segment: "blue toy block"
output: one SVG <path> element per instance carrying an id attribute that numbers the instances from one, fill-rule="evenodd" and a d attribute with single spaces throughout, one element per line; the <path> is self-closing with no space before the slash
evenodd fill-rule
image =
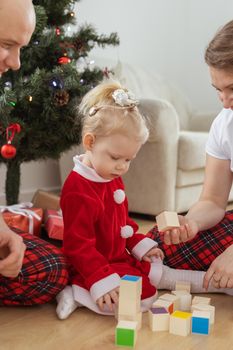
<path id="1" fill-rule="evenodd" d="M 200 334 L 204 334 L 208 335 L 209 334 L 210 322 L 209 318 L 200 317 L 192 316 L 192 333 Z"/>
<path id="2" fill-rule="evenodd" d="M 125 275 L 120 279 L 133 282 L 137 282 L 141 277 L 136 276 L 132 275 Z"/>

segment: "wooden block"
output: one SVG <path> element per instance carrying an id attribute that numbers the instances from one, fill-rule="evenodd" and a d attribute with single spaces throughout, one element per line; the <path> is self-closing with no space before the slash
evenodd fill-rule
<path id="1" fill-rule="evenodd" d="M 201 334 L 209 334 L 210 326 L 210 312 L 206 311 L 202 311 L 194 310 L 192 316 L 192 333 Z"/>
<path id="2" fill-rule="evenodd" d="M 206 305 L 210 304 L 211 300 L 211 298 L 203 297 L 195 296 L 192 301 L 192 305 L 197 304 L 208 304 Z"/>
<path id="3" fill-rule="evenodd" d="M 127 321 L 133 321 L 137 322 L 137 330 L 141 329 L 142 321 L 142 313 L 141 311 L 136 314 L 130 315 L 118 314 L 118 321 L 122 320 Z"/>
<path id="4" fill-rule="evenodd" d="M 161 307 L 162 308 L 157 307 L 155 308 L 151 308 L 148 312 L 149 322 L 149 326 L 152 331 L 168 331 L 169 329 L 169 325 L 170 315 L 165 308 Z"/>
<path id="5" fill-rule="evenodd" d="M 173 294 L 167 293 L 164 294 L 159 296 L 159 300 L 160 299 L 172 302 L 174 304 L 173 311 L 178 310 L 180 310 L 180 298 L 177 296 Z"/>
<path id="6" fill-rule="evenodd" d="M 140 311 L 141 298 L 142 284 L 142 278 L 137 276 L 126 275 L 121 278 L 120 285 L 119 295 L 118 312 L 119 315 L 136 316 Z"/>
<path id="7" fill-rule="evenodd" d="M 195 304 L 191 306 L 191 310 L 192 312 L 195 311 L 206 311 L 210 313 L 210 324 L 214 324 L 215 320 L 215 307 L 211 305 L 205 304 Z"/>
<path id="8" fill-rule="evenodd" d="M 177 213 L 175 212 L 163 211 L 165 212 L 163 212 L 157 216 L 156 215 L 156 220 L 158 228 L 158 231 L 163 232 L 167 230 L 175 228 L 180 226 Z"/>
<path id="9" fill-rule="evenodd" d="M 176 281 L 175 291 L 176 290 L 186 290 L 189 294 L 191 291 L 191 283 L 186 281 Z"/>
<path id="10" fill-rule="evenodd" d="M 192 295 L 185 290 L 178 290 L 176 291 L 172 291 L 172 295 L 173 294 L 180 298 L 180 303 L 179 310 L 182 311 L 190 311 L 191 307 L 192 297 Z"/>
<path id="11" fill-rule="evenodd" d="M 172 334 L 184 336 L 187 336 L 189 333 L 190 335 L 191 327 L 191 320 L 192 314 L 187 312 L 177 311 L 176 311 L 170 315 L 169 332 Z"/>
<path id="12" fill-rule="evenodd" d="M 137 300 L 133 299 L 130 299 L 130 294 L 127 296 L 121 295 L 121 291 L 119 294 L 118 313 L 120 315 L 135 315 L 140 312 L 140 309 L 141 303 L 140 296 Z"/>
<path id="13" fill-rule="evenodd" d="M 120 283 L 120 289 L 122 294 L 124 293 L 128 295 L 129 295 L 130 292 L 132 298 L 137 298 L 139 294 L 139 296 L 141 296 L 142 290 L 142 278 L 138 276 L 126 275 L 122 277 Z"/>
<path id="14" fill-rule="evenodd" d="M 170 314 L 173 313 L 174 309 L 174 304 L 172 302 L 165 300 L 158 298 L 160 299 L 158 299 L 153 303 L 152 308 L 157 307 L 164 307 Z"/>
<path id="15" fill-rule="evenodd" d="M 134 347 L 136 343 L 137 335 L 137 322 L 131 321 L 121 321 L 123 320 L 119 321 L 116 328 L 115 337 L 115 344 L 119 346 L 123 346 Z"/>

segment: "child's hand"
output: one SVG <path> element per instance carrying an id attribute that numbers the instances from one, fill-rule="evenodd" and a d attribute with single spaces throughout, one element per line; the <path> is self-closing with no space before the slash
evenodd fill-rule
<path id="1" fill-rule="evenodd" d="M 103 311 L 104 307 L 104 304 L 106 304 L 110 310 L 111 311 L 113 311 L 113 306 L 114 304 L 118 304 L 119 296 L 119 287 L 117 287 L 104 295 L 98 299 L 97 300 L 96 302 L 101 311 Z"/>
<path id="2" fill-rule="evenodd" d="M 192 220 L 180 215 L 178 215 L 179 221 L 181 226 L 170 230 L 165 231 L 163 234 L 164 239 L 164 243 L 168 245 L 175 244 L 179 244 L 179 243 L 188 241 L 195 237 L 199 230 L 198 228 L 198 224 L 193 220 Z"/>
<path id="3" fill-rule="evenodd" d="M 151 249 L 142 257 L 142 260 L 150 262 L 153 262 L 153 258 L 160 258 L 162 261 L 164 257 L 164 254 L 161 249 L 160 249 L 156 247 L 155 247 Z"/>

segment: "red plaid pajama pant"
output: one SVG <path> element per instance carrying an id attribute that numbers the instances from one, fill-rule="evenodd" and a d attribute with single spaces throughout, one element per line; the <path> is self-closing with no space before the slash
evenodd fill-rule
<path id="1" fill-rule="evenodd" d="M 0 305 L 6 305 L 10 306 L 21 305 L 33 305 L 46 303 L 53 299 L 65 286 L 68 280 L 68 275 L 65 260 L 60 250 L 51 244 L 32 235 L 16 231 L 21 235 L 27 248 L 25 254 L 22 269 L 19 275 L 15 278 L 7 278 L 1 275 L 0 276 Z"/>
<path id="2" fill-rule="evenodd" d="M 202 270 L 206 271 L 214 260 L 218 256 L 228 247 L 233 244 L 233 211 L 227 211 L 222 221 L 218 224 L 210 229 L 204 231 L 200 231 L 193 239 L 187 242 L 174 245 L 168 245 L 164 244 L 161 233 L 159 233 L 156 226 L 151 229 L 147 234 L 147 236 L 155 240 L 163 251 L 165 256 L 164 260 L 164 264 L 176 269 L 197 270 Z"/>

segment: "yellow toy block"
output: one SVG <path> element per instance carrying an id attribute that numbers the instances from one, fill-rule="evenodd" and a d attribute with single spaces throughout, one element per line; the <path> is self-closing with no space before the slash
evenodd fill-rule
<path id="1" fill-rule="evenodd" d="M 192 314 L 187 312 L 177 311 L 176 311 L 170 315 L 169 332 L 172 334 L 184 336 L 187 336 L 191 331 L 191 320 Z"/>
<path id="2" fill-rule="evenodd" d="M 157 216 L 156 215 L 156 220 L 158 228 L 158 231 L 163 232 L 167 230 L 175 228 L 180 226 L 177 214 L 178 213 L 174 212 L 165 211 L 163 212 Z"/>

